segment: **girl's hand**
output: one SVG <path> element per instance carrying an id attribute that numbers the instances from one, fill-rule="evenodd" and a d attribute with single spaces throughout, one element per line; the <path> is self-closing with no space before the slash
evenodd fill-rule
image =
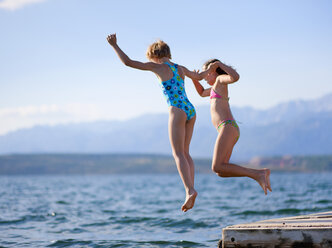
<path id="1" fill-rule="evenodd" d="M 219 66 L 221 63 L 219 61 L 215 61 L 217 62 L 212 63 L 209 67 L 210 70 L 215 71 L 216 71 L 216 70 Z"/>
<path id="2" fill-rule="evenodd" d="M 116 45 L 117 41 L 116 34 L 110 34 L 112 35 L 108 35 L 107 38 L 108 43 L 112 46 Z"/>
<path id="3" fill-rule="evenodd" d="M 196 75 L 197 74 L 198 77 L 199 75 L 199 70 L 195 70 L 195 68 L 193 71 Z"/>

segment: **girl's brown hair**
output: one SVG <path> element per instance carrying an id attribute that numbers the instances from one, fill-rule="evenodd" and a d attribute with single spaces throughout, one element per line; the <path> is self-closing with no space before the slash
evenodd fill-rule
<path id="1" fill-rule="evenodd" d="M 171 58 L 171 54 L 169 46 L 163 41 L 162 40 L 158 40 L 158 41 L 150 45 L 147 50 L 146 55 L 148 59 L 158 58 L 168 57 L 170 60 Z"/>

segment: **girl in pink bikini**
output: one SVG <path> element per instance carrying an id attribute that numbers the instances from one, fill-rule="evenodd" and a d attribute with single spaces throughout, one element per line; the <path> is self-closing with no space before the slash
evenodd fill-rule
<path id="1" fill-rule="evenodd" d="M 212 169 L 219 177 L 248 177 L 257 181 L 263 189 L 265 194 L 267 194 L 267 190 L 272 191 L 270 183 L 270 169 L 252 169 L 233 164 L 229 162 L 233 149 L 239 138 L 240 134 L 239 128 L 231 112 L 229 103 L 228 90 L 228 85 L 234 83 L 239 80 L 239 75 L 235 70 L 216 59 L 208 60 L 203 66 L 204 71 L 213 64 L 217 63 L 218 66 L 216 70 L 211 70 L 205 78 L 206 82 L 212 87 L 205 89 L 197 80 L 193 79 L 193 82 L 197 91 L 200 96 L 205 97 L 210 96 L 211 114 L 212 123 L 218 132 L 218 134 L 214 149 L 212 164 Z"/>
<path id="2" fill-rule="evenodd" d="M 150 71 L 155 73 L 159 79 L 159 83 L 169 107 L 169 137 L 172 148 L 173 155 L 180 175 L 184 185 L 186 193 L 186 198 L 181 210 L 185 212 L 194 206 L 197 193 L 194 187 L 194 163 L 189 153 L 189 147 L 191 140 L 196 117 L 196 113 L 194 107 L 190 102 L 187 97 L 184 86 L 184 80 L 185 76 L 189 77 L 194 80 L 200 80 L 204 78 L 210 70 L 216 70 L 217 64 L 211 65 L 208 70 L 200 73 L 194 72 L 189 70 L 185 67 L 174 63 L 170 61 L 171 55 L 168 45 L 162 41 L 158 41 L 149 46 L 146 56 L 151 61 L 145 63 L 132 60 L 118 47 L 115 33 L 107 37 L 108 42 L 114 49 L 119 58 L 125 65 L 136 69 Z"/>

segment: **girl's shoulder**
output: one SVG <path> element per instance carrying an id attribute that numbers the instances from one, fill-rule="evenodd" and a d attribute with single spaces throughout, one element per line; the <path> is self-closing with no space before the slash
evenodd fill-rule
<path id="1" fill-rule="evenodd" d="M 225 74 L 221 74 L 223 75 L 218 75 L 216 79 L 216 83 L 225 84 L 227 80 L 228 82 L 229 78 L 229 75 Z"/>

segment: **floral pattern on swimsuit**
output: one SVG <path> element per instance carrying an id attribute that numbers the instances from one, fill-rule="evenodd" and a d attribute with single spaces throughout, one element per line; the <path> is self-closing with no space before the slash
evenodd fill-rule
<path id="1" fill-rule="evenodd" d="M 160 85 L 163 91 L 164 96 L 169 106 L 173 106 L 183 110 L 186 114 L 187 116 L 187 120 L 189 120 L 193 117 L 195 116 L 196 112 L 194 107 L 188 99 L 186 94 L 184 85 L 184 81 L 180 76 L 178 73 L 178 66 L 177 64 L 171 65 L 170 63 L 166 62 L 165 62 L 170 68 L 171 69 L 173 73 L 173 77 L 170 79 L 166 81 L 161 81 Z"/>

